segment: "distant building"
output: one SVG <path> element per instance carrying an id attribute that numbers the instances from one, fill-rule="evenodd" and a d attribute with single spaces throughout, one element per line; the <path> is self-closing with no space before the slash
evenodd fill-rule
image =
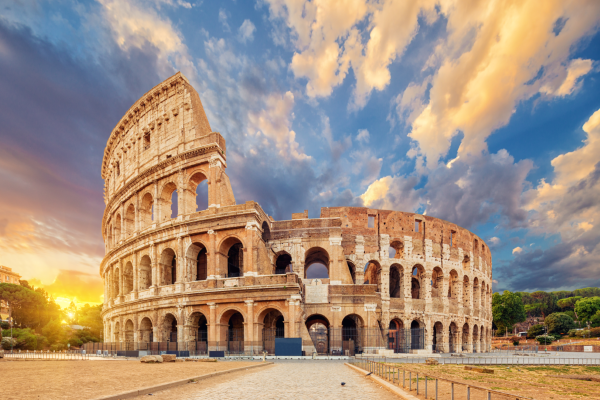
<path id="1" fill-rule="evenodd" d="M 13 272 L 11 268 L 4 266 L 0 266 L 0 283 L 7 283 L 18 284 L 21 277 L 17 272 Z M 9 311 L 8 307 L 6 303 L 0 300 L 0 319 L 7 320 L 9 315 Z"/>

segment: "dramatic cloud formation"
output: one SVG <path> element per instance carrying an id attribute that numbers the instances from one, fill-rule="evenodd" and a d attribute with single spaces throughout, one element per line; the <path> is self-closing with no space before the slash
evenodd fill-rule
<path id="1" fill-rule="evenodd" d="M 502 1 L 427 0 L 414 2 L 395 0 L 261 0 L 256 3 L 116 0 L 101 0 L 91 3 L 37 2 L 29 7 L 16 3 L 3 6 L 0 16 L 0 184 L 0 263 L 11 267 L 65 301 L 101 301 L 102 288 L 97 272 L 104 250 L 99 227 L 103 209 L 100 163 L 109 133 L 130 104 L 155 85 L 180 69 L 198 90 L 212 127 L 227 139 L 227 168 L 238 204 L 253 199 L 277 220 L 308 208 L 311 218 L 319 215 L 320 207 L 344 205 L 413 211 L 449 220 L 479 233 L 493 250 L 495 277 L 499 288 L 528 289 L 598 285 L 599 244 L 600 110 L 598 53 L 600 3 L 592 0 Z"/>

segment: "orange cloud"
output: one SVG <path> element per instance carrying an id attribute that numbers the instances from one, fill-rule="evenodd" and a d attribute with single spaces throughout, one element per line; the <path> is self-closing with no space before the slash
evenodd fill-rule
<path id="1" fill-rule="evenodd" d="M 77 304 L 85 303 L 96 304 L 103 302 L 103 282 L 100 276 L 83 272 L 72 270 L 60 270 L 55 280 L 51 283 L 45 285 L 39 280 L 35 278 L 29 280 L 30 285 L 38 287 L 43 287 L 48 293 L 54 297 L 62 307 L 73 301 Z"/>

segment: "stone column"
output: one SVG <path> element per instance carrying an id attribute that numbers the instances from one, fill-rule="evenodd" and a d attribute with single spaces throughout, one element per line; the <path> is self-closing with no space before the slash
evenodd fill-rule
<path id="1" fill-rule="evenodd" d="M 457 329 L 456 336 L 455 350 L 457 353 L 461 353 L 463 352 L 462 348 L 463 338 L 463 334 L 462 327 L 461 327 Z"/>
<path id="2" fill-rule="evenodd" d="M 137 255 L 138 254 L 134 253 L 132 258 L 133 274 L 133 284 L 132 299 L 137 299 L 138 297 L 139 279 L 139 275 L 137 259 Z"/>
<path id="3" fill-rule="evenodd" d="M 176 282 L 174 282 L 175 286 L 175 290 L 178 292 L 183 292 L 184 288 L 184 280 L 186 265 L 187 264 L 184 256 L 183 255 L 183 242 L 182 237 L 177 237 L 176 269 Z"/>
<path id="4" fill-rule="evenodd" d="M 185 199 L 186 195 L 185 192 L 184 175 L 185 177 L 184 171 L 180 169 L 178 175 L 178 183 L 177 192 L 178 196 L 177 200 L 178 204 L 178 211 L 177 220 L 180 221 L 183 219 L 183 215 L 186 213 L 185 204 Z"/>
<path id="5" fill-rule="evenodd" d="M 289 329 L 288 331 L 289 337 L 301 337 L 297 320 L 297 316 L 300 311 L 299 308 L 301 300 L 301 295 L 291 295 L 289 303 L 289 313 L 288 317 L 289 321 Z"/>
<path id="6" fill-rule="evenodd" d="M 140 205 L 139 192 L 136 191 L 135 196 L 135 212 L 134 231 L 134 235 L 136 235 L 141 229 L 141 220 Z"/>
<path id="7" fill-rule="evenodd" d="M 210 157 L 209 166 L 209 177 L 208 182 L 209 202 L 209 208 L 220 208 L 220 197 L 218 181 L 219 175 L 221 171 L 221 162 L 219 157 L 215 155 Z"/>
<path id="8" fill-rule="evenodd" d="M 449 342 L 449 326 L 443 326 L 442 329 L 442 336 L 443 348 L 443 352 L 449 352 L 450 343 Z"/>
<path id="9" fill-rule="evenodd" d="M 432 350 L 433 342 L 433 335 L 435 335 L 435 331 L 434 331 L 432 322 L 430 320 L 426 320 L 425 323 L 425 328 L 426 332 L 425 337 L 425 349 L 429 352 L 433 351 Z"/>
<path id="10" fill-rule="evenodd" d="M 252 352 L 254 343 L 254 319 L 255 321 L 254 312 L 254 300 L 244 300 L 247 307 L 247 321 L 245 321 L 245 331 L 246 331 L 244 336 L 245 340 L 245 352 Z"/>
<path id="11" fill-rule="evenodd" d="M 219 260 L 217 255 L 216 242 L 216 233 L 212 230 L 208 230 L 208 238 L 207 261 L 207 279 L 215 279 L 220 273 L 218 265 Z"/>
<path id="12" fill-rule="evenodd" d="M 356 253 L 355 278 L 356 284 L 360 284 L 360 285 L 364 284 L 364 266 L 365 262 L 364 257 L 364 237 L 360 235 L 357 235 L 355 241 L 355 255 Z"/>
<path id="13" fill-rule="evenodd" d="M 208 326 L 208 335 L 209 349 L 213 350 L 217 350 L 217 343 L 219 340 L 217 329 L 218 324 L 217 317 L 217 307 L 216 303 L 206 303 L 209 307 L 209 317 L 207 322 Z M 212 346 L 211 344 L 212 341 Z"/>
<path id="14" fill-rule="evenodd" d="M 121 300 L 124 292 L 124 288 L 123 269 L 124 268 L 122 260 L 121 259 L 118 261 L 119 269 L 119 273 L 118 280 L 119 284 L 118 285 L 118 289 L 119 293 L 118 294 Z"/>
<path id="15" fill-rule="evenodd" d="M 246 244 L 243 250 L 244 254 L 243 259 L 243 276 L 249 275 L 250 276 L 256 276 L 257 272 L 254 263 L 254 240 L 256 236 L 258 229 L 258 224 L 254 221 L 247 223 L 245 229 L 245 234 Z"/>
<path id="16" fill-rule="evenodd" d="M 158 266 L 156 250 L 156 247 L 153 242 L 150 247 L 151 267 L 151 277 L 152 281 L 151 284 L 151 288 L 154 288 L 158 286 L 157 268 Z"/>
<path id="17" fill-rule="evenodd" d="M 153 216 L 153 228 L 155 228 L 156 224 L 160 222 L 160 218 L 162 217 L 160 211 L 160 202 L 158 188 L 159 186 L 158 181 L 155 181 L 154 186 L 154 202 L 153 211 L 154 209 Z"/>

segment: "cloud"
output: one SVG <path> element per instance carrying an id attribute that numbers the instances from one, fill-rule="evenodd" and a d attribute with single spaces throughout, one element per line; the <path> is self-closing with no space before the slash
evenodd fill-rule
<path id="1" fill-rule="evenodd" d="M 516 247 L 512 250 L 512 254 L 517 254 L 522 253 L 523 249 L 520 247 Z"/>
<path id="2" fill-rule="evenodd" d="M 490 247 L 498 247 L 500 244 L 501 243 L 501 239 L 497 237 L 492 237 L 488 239 L 487 242 Z"/>
<path id="3" fill-rule="evenodd" d="M 72 300 L 77 304 L 87 303 L 92 304 L 99 304 L 103 302 L 104 288 L 102 279 L 96 274 L 88 274 L 80 271 L 72 270 L 60 270 L 54 281 L 48 284 L 44 284 L 38 279 L 30 279 L 29 284 L 36 287 L 42 287 L 63 307 L 67 307 Z"/>
<path id="4" fill-rule="evenodd" d="M 222 25 L 223 29 L 226 33 L 231 31 L 230 27 L 228 23 L 228 16 L 226 10 L 221 8 L 220 10 L 219 8 L 218 19 L 219 21 Z"/>
<path id="5" fill-rule="evenodd" d="M 576 3 L 553 1 L 544 2 L 541 8 L 538 1 L 487 2 L 475 4 L 461 1 L 441 3 L 441 11 L 447 18 L 447 36 L 437 47 L 426 67 L 426 71 L 432 71 L 431 84 L 428 103 L 412 123 L 410 137 L 419 144 L 417 158 L 423 158 L 428 169 L 434 169 L 439 159 L 448 152 L 452 138 L 460 132 L 465 135 L 457 152 L 461 157 L 478 156 L 486 150 L 485 140 L 496 129 L 507 124 L 518 102 L 532 97 L 559 75 L 568 76 L 556 89 L 556 96 L 571 93 L 579 77 L 589 71 L 589 62 L 584 60 L 568 63 L 568 59 L 575 44 L 596 29 L 600 3 L 592 1 Z M 557 34 L 552 30 L 560 17 L 565 21 L 563 29 Z M 416 97 L 414 106 L 405 106 L 409 110 L 422 108 L 423 98 Z"/>
<path id="6" fill-rule="evenodd" d="M 369 137 L 370 139 L 369 131 L 366 129 L 359 129 L 358 134 L 356 138 L 356 140 L 364 143 L 369 143 Z"/>
<path id="7" fill-rule="evenodd" d="M 253 41 L 254 37 L 253 35 L 255 30 L 256 30 L 255 26 L 250 20 L 246 19 L 247 20 L 244 20 L 242 24 L 238 30 L 239 36 L 241 42 L 245 43 L 248 41 Z"/>
<path id="8" fill-rule="evenodd" d="M 540 88 L 540 92 L 552 96 L 563 97 L 574 93 L 582 85 L 582 81 L 580 78 L 586 75 L 592 70 L 593 64 L 593 60 L 575 59 L 569 63 L 569 65 L 566 71 L 561 65 L 557 71 L 555 80 L 546 79 L 546 83 Z"/>
<path id="9" fill-rule="evenodd" d="M 419 180 L 415 177 L 395 177 L 387 176 L 374 181 L 360 197 L 367 207 L 378 209 L 395 210 L 400 210 L 409 212 L 414 211 L 420 206 L 420 191 L 414 189 Z"/>

